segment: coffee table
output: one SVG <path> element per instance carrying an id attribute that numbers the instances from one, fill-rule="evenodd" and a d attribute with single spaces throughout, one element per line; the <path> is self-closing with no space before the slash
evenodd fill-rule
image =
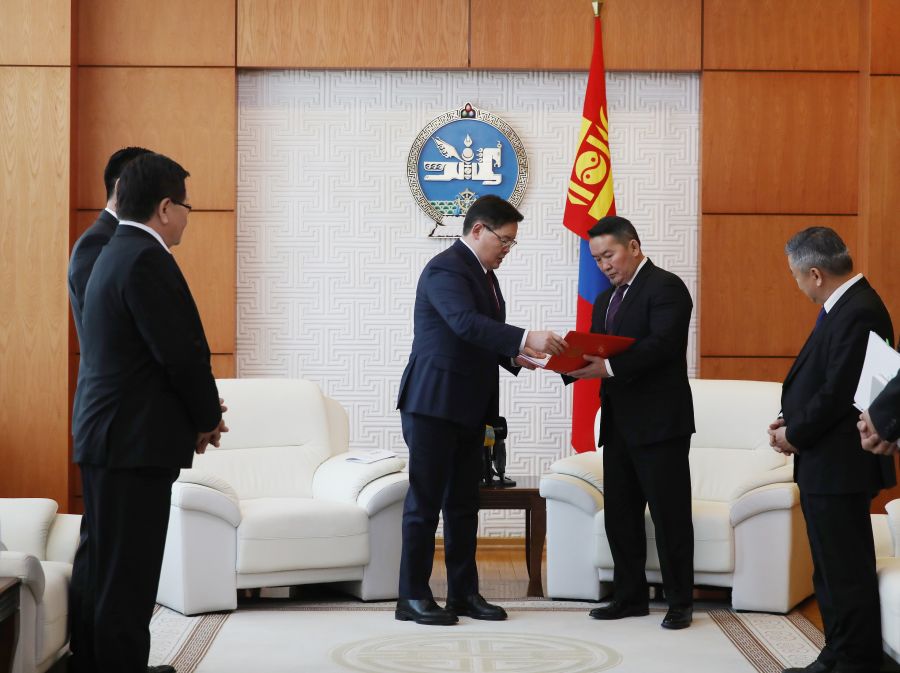
<path id="1" fill-rule="evenodd" d="M 479 493 L 479 504 L 481 509 L 524 510 L 526 529 L 526 565 L 529 577 L 527 597 L 543 597 L 542 574 L 542 559 L 546 533 L 546 510 L 545 501 L 539 494 L 539 477 L 531 476 L 524 477 L 516 476 L 512 478 L 517 482 L 515 487 L 481 486 Z"/>

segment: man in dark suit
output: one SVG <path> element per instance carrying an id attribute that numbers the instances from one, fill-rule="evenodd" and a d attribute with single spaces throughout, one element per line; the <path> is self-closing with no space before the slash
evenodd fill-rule
<path id="1" fill-rule="evenodd" d="M 900 376 L 895 376 L 875 399 L 867 410 L 862 413 L 857 424 L 860 433 L 863 448 L 877 455 L 892 455 L 900 451 L 900 400 Z"/>
<path id="2" fill-rule="evenodd" d="M 497 196 L 483 196 L 470 207 L 465 218 L 462 238 L 430 261 L 421 274 L 417 288 L 414 311 L 414 339 L 409 360 L 400 384 L 398 407 L 401 411 L 403 435 L 409 449 L 409 488 L 404 507 L 400 579 L 396 618 L 424 624 L 453 624 L 461 614 L 477 619 L 498 620 L 507 618 L 502 608 L 487 603 L 479 594 L 475 559 L 480 472 L 486 424 L 491 424 L 498 418 L 499 365 L 515 374 L 527 363 L 518 354 L 560 353 L 566 342 L 551 332 L 535 332 L 505 324 L 505 303 L 494 273 L 513 246 L 522 215 L 510 204 Z M 429 586 L 438 516 L 443 509 L 448 585 L 447 609 L 441 608 L 435 602 Z"/>
<path id="3" fill-rule="evenodd" d="M 813 585 L 824 623 L 826 644 L 815 662 L 804 668 L 787 668 L 788 673 L 870 673 L 879 669 L 881 658 L 880 611 L 870 510 L 871 498 L 881 489 L 896 483 L 892 458 L 862 452 L 853 400 L 865 355 L 870 330 L 892 343 L 893 331 L 889 314 L 877 293 L 860 274 L 853 275 L 853 262 L 845 244 L 833 229 L 813 226 L 796 234 L 786 245 L 789 267 L 800 289 L 814 302 L 823 306 L 815 326 L 783 383 L 782 416 L 769 427 L 770 443 L 779 452 L 794 455 L 794 477 L 798 485 L 814 566 Z"/>
<path id="4" fill-rule="evenodd" d="M 100 212 L 96 220 L 79 238 L 73 247 L 68 270 L 68 293 L 77 335 L 80 343 L 82 327 L 82 314 L 87 283 L 98 256 L 115 232 L 117 224 L 115 187 L 122 170 L 134 158 L 151 151 L 140 147 L 126 147 L 111 154 L 104 170 L 103 177 L 107 201 L 105 209 Z M 91 620 L 74 618 L 82 614 L 81 604 L 82 598 L 89 591 L 86 574 L 87 566 L 84 556 L 88 553 L 87 522 L 83 517 L 81 525 L 81 532 L 69 593 L 69 614 L 70 648 L 73 652 L 80 651 L 84 656 L 77 655 L 73 663 L 85 662 L 84 670 L 92 670 L 93 625 Z M 171 667 L 154 667 L 151 673 L 169 673 L 175 670 Z"/>
<path id="5" fill-rule="evenodd" d="M 692 300 L 684 282 L 677 276 L 658 267 L 642 254 L 639 236 L 629 220 L 616 216 L 603 217 L 589 232 L 592 257 L 613 285 L 594 302 L 591 332 L 631 337 L 637 340 L 625 353 L 606 359 L 587 355 L 590 364 L 569 374 L 575 378 L 602 378 L 600 441 L 603 451 L 605 527 L 614 563 L 613 601 L 589 612 L 594 619 L 608 620 L 648 614 L 648 590 L 645 571 L 646 557 L 645 511 L 648 504 L 656 535 L 661 574 L 669 609 L 661 625 L 672 630 L 691 625 L 693 600 L 693 536 L 689 452 L 691 435 L 695 431 L 691 390 L 688 381 L 686 355 Z"/>
<path id="6" fill-rule="evenodd" d="M 209 443 L 216 445 L 224 428 L 217 390 L 210 366 L 210 353 L 195 303 L 169 248 L 180 243 L 190 209 L 186 202 L 185 170 L 169 158 L 153 153 L 137 157 L 124 168 L 117 186 L 119 224 L 113 237 L 100 253 L 87 284 L 82 321 L 80 371 L 73 413 L 74 459 L 81 467 L 89 553 L 76 561 L 86 565 L 89 589 L 75 618 L 93 622 L 93 662 L 78 661 L 86 653 L 74 651 L 73 662 L 78 669 L 106 673 L 144 673 L 147 669 L 150 642 L 149 625 L 157 591 L 169 513 L 171 486 L 181 468 L 190 467 L 194 451 L 203 452 Z"/>

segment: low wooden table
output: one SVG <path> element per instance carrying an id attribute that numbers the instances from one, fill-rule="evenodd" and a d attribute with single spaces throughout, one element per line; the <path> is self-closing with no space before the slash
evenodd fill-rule
<path id="1" fill-rule="evenodd" d="M 510 510 L 520 509 L 525 511 L 526 535 L 526 565 L 529 577 L 527 597 L 543 597 L 542 574 L 542 559 L 546 533 L 546 508 L 544 499 L 539 494 L 539 477 L 512 477 L 516 482 L 516 487 L 480 486 L 480 509 L 497 509 Z"/>
<path id="2" fill-rule="evenodd" d="M 18 578 L 0 578 L 0 673 L 7 673 L 11 670 L 18 637 L 19 601 L 19 590 L 20 582 Z"/>

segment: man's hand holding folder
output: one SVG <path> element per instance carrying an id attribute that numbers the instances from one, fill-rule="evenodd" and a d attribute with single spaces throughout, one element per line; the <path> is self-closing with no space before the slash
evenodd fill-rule
<path id="1" fill-rule="evenodd" d="M 539 367 L 552 370 L 561 373 L 568 373 L 583 368 L 588 364 L 588 359 L 584 356 L 593 356 L 603 358 L 608 358 L 623 352 L 633 344 L 635 339 L 628 337 L 623 337 L 581 332 L 571 331 L 564 337 L 568 347 L 560 354 L 540 358 L 533 358 L 523 353 L 519 357 Z"/>

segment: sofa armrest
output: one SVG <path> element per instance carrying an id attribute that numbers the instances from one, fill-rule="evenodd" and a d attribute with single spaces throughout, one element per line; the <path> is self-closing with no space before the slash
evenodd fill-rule
<path id="1" fill-rule="evenodd" d="M 595 514 L 604 508 L 604 498 L 602 492 L 593 485 L 579 478 L 564 474 L 546 474 L 540 479 L 539 494 L 546 499 L 565 502 L 591 515 Z"/>
<path id="2" fill-rule="evenodd" d="M 356 504 L 362 491 L 369 483 L 387 475 L 400 472 L 404 466 L 404 461 L 397 457 L 366 464 L 347 461 L 348 453 L 342 453 L 328 459 L 318 467 L 313 477 L 312 489 L 314 498 L 323 500 L 352 503 Z"/>
<path id="3" fill-rule="evenodd" d="M 789 461 L 783 465 L 773 469 L 757 472 L 753 472 L 737 485 L 734 490 L 730 495 L 730 500 L 735 501 L 739 499 L 743 496 L 762 487 L 775 484 L 790 484 L 794 483 L 793 474 L 793 462 Z"/>
<path id="4" fill-rule="evenodd" d="M 582 480 L 593 486 L 598 491 L 603 492 L 603 470 L 602 453 L 595 451 L 588 451 L 561 459 L 553 463 L 550 467 L 551 473 L 571 476 Z"/>
<path id="5" fill-rule="evenodd" d="M 887 513 L 887 519 L 891 535 L 893 546 L 894 557 L 900 557 L 900 499 L 896 499 L 889 502 L 884 506 Z"/>
<path id="6" fill-rule="evenodd" d="M 182 470 L 178 480 L 172 485 L 171 505 L 180 509 L 197 511 L 207 513 L 223 520 L 235 527 L 239 525 L 242 519 L 238 498 L 232 487 L 220 477 L 192 470 Z"/>
<path id="7" fill-rule="evenodd" d="M 73 564 L 75 555 L 80 539 L 81 515 L 69 514 L 57 514 L 48 536 L 46 560 Z"/>
<path id="8" fill-rule="evenodd" d="M 409 486 L 408 474 L 401 472 L 395 472 L 369 482 L 361 491 L 356 503 L 365 510 L 370 517 L 390 506 L 404 500 Z"/>
<path id="9" fill-rule="evenodd" d="M 733 528 L 750 517 L 769 511 L 790 509 L 799 504 L 799 490 L 794 483 L 774 483 L 754 489 L 746 493 L 731 503 L 730 514 L 730 521 Z"/>
<path id="10" fill-rule="evenodd" d="M 39 559 L 33 555 L 22 552 L 4 551 L 0 553 L 0 577 L 14 577 L 19 579 L 24 586 L 28 588 L 34 597 L 35 603 L 41 603 L 45 588 L 45 577 Z"/>

